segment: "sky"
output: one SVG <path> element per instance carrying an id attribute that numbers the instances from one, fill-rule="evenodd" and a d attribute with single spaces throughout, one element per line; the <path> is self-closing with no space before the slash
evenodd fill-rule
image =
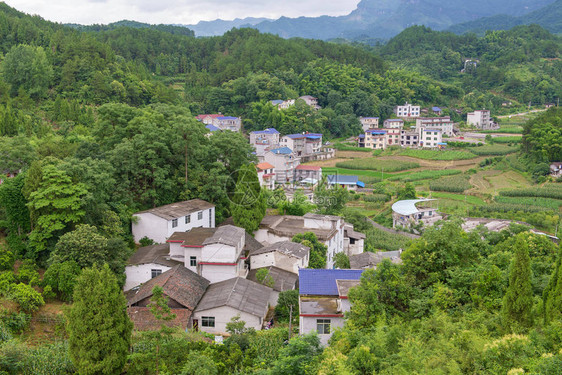
<path id="1" fill-rule="evenodd" d="M 99 23 L 105 24 L 125 19 L 154 24 L 194 24 L 201 20 L 210 20 L 219 19 L 230 20 L 235 18 L 258 17 L 278 18 L 282 16 L 292 17 L 330 15 L 346 15 L 356 8 L 360 0 L 3 0 L 8 5 L 28 14 L 38 15 L 47 20 L 64 23 L 92 24 Z"/>

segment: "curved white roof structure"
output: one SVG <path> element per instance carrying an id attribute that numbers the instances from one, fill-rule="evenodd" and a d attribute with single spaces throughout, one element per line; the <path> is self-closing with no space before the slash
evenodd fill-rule
<path id="1" fill-rule="evenodd" d="M 392 210 L 397 213 L 401 215 L 411 215 L 420 211 L 416 208 L 416 204 L 422 202 L 434 201 L 437 199 L 417 199 L 413 200 L 403 200 L 395 202 L 392 206 Z"/>

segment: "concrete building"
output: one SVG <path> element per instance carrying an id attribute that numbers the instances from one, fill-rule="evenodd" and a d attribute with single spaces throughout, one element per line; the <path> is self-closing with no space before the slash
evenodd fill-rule
<path id="1" fill-rule="evenodd" d="M 443 144 L 442 133 L 440 129 L 428 128 L 421 128 L 420 131 L 419 146 L 425 148 L 439 148 L 439 146 Z"/>
<path id="2" fill-rule="evenodd" d="M 281 137 L 280 142 L 281 147 L 287 147 L 295 153 L 297 157 L 311 156 L 320 152 L 322 145 L 322 134 L 318 133 L 306 133 L 304 134 L 291 134 Z"/>
<path id="3" fill-rule="evenodd" d="M 193 312 L 200 301 L 206 290 L 209 285 L 209 281 L 178 264 L 165 272 L 151 279 L 139 287 L 126 293 L 128 301 L 128 313 L 136 329 L 141 330 L 157 330 L 164 324 L 170 327 L 180 327 L 184 330 L 192 327 L 191 320 Z M 156 319 L 150 310 L 149 304 L 153 294 L 152 291 L 155 286 L 162 287 L 164 296 L 168 298 L 168 305 L 171 309 L 171 313 L 175 314 L 175 318 L 170 321 L 163 322 Z"/>
<path id="4" fill-rule="evenodd" d="M 359 188 L 364 188 L 366 184 L 358 180 L 358 176 L 340 175 L 327 175 L 327 182 L 330 187 L 339 186 L 348 190 L 353 191 L 357 190 Z"/>
<path id="5" fill-rule="evenodd" d="M 196 116 L 196 119 L 206 125 L 212 125 L 217 128 L 221 130 L 227 130 L 236 132 L 240 131 L 242 123 L 241 118 L 229 116 L 225 116 L 219 113 L 220 114 L 205 114 Z"/>
<path id="6" fill-rule="evenodd" d="M 280 241 L 255 251 L 250 254 L 250 268 L 255 269 L 273 266 L 298 275 L 298 270 L 302 268 L 307 268 L 310 260 L 310 248 L 301 244 L 290 241 Z"/>
<path id="7" fill-rule="evenodd" d="M 420 223 L 422 223 L 424 227 L 431 226 L 436 222 L 443 219 L 442 215 L 438 213 L 437 209 L 431 207 L 426 203 L 437 200 L 433 199 L 415 199 L 413 200 L 403 200 L 395 202 L 392 206 L 393 228 L 400 227 L 409 228 L 413 225 Z"/>
<path id="8" fill-rule="evenodd" d="M 300 163 L 300 158 L 296 156 L 290 148 L 286 147 L 282 147 L 272 150 L 266 151 L 261 160 L 274 166 L 276 183 L 284 184 L 293 182 L 295 169 Z"/>
<path id="9" fill-rule="evenodd" d="M 416 130 L 420 131 L 425 128 L 440 129 L 442 134 L 446 135 L 451 137 L 454 136 L 454 131 L 453 122 L 448 115 L 445 117 L 421 117 L 416 119 Z"/>
<path id="10" fill-rule="evenodd" d="M 398 117 L 405 118 L 416 118 L 420 116 L 420 106 L 412 105 L 407 102 L 402 106 L 397 106 L 394 108 L 394 112 Z"/>
<path id="11" fill-rule="evenodd" d="M 315 331 L 318 333 L 322 346 L 326 346 L 335 329 L 343 327 L 344 323 L 344 313 L 350 311 L 351 307 L 347 298 L 348 293 L 350 288 L 359 284 L 361 275 L 364 270 L 345 270 L 335 269 L 331 270 L 311 269 L 303 269 L 299 271 L 299 334 L 303 335 Z"/>
<path id="12" fill-rule="evenodd" d="M 402 129 L 404 125 L 404 120 L 402 119 L 388 119 L 384 121 L 383 126 L 383 127 L 387 129 L 391 128 L 395 128 Z"/>
<path id="13" fill-rule="evenodd" d="M 554 162 L 550 164 L 550 175 L 553 177 L 557 178 L 562 176 L 562 163 L 560 162 Z"/>
<path id="14" fill-rule="evenodd" d="M 266 189 L 271 190 L 275 190 L 275 170 L 274 166 L 266 162 L 258 163 L 256 166 L 258 179 L 260 183 L 260 186 Z"/>
<path id="15" fill-rule="evenodd" d="M 294 177 L 295 182 L 301 183 L 314 186 L 322 179 L 322 168 L 318 166 L 306 165 L 300 164 L 295 171 L 295 179 Z"/>
<path id="16" fill-rule="evenodd" d="M 419 146 L 420 136 L 419 132 L 414 131 L 402 130 L 401 129 L 400 140 L 401 147 L 414 148 Z"/>
<path id="17" fill-rule="evenodd" d="M 377 149 L 381 149 L 381 150 L 386 148 L 386 135 L 387 131 L 383 129 L 370 129 L 366 131 L 365 130 L 364 145 L 365 148 Z"/>
<path id="18" fill-rule="evenodd" d="M 179 202 L 146 210 L 133 214 L 132 228 L 132 232 L 135 243 L 139 243 L 142 238 L 147 237 L 157 243 L 165 243 L 168 238 L 175 232 L 180 231 L 184 232 L 196 227 L 202 227 L 211 228 L 215 227 L 215 206 L 208 202 L 198 199 L 194 199 L 187 201 Z"/>
<path id="19" fill-rule="evenodd" d="M 344 223 L 344 251 L 346 255 L 351 256 L 363 253 L 364 249 L 364 241 L 366 237 L 365 234 L 355 231 L 353 225 L 348 223 Z"/>
<path id="20" fill-rule="evenodd" d="M 315 97 L 308 95 L 303 96 L 299 97 L 299 99 L 304 100 L 306 104 L 313 108 L 317 110 L 321 109 L 321 106 L 318 105 L 318 99 Z"/>
<path id="21" fill-rule="evenodd" d="M 258 131 L 254 131 L 250 133 L 250 144 L 254 146 L 257 155 L 263 155 L 267 150 L 279 147 L 280 134 L 275 128 L 269 128 L 264 130 Z"/>
<path id="22" fill-rule="evenodd" d="M 467 124 L 483 130 L 488 129 L 493 129 L 495 124 L 493 122 L 491 118 L 489 110 L 475 110 L 477 111 L 467 113 Z"/>
<path id="23" fill-rule="evenodd" d="M 385 259 L 389 259 L 392 263 L 401 264 L 401 257 L 402 250 L 398 250 L 396 251 L 385 251 L 387 252 L 380 251 L 375 253 L 371 252 L 364 252 L 360 254 L 354 255 L 349 257 L 350 261 L 350 269 L 375 269 L 377 265 L 381 263 Z"/>
<path id="24" fill-rule="evenodd" d="M 240 319 L 246 323 L 246 327 L 258 330 L 262 329 L 268 310 L 271 288 L 240 277 L 238 277 L 211 284 L 207 289 L 192 315 L 193 319 L 193 326 L 198 327 L 201 331 L 217 335 L 227 335 L 226 324 L 230 322 L 233 317 L 240 316 Z"/>
<path id="25" fill-rule="evenodd" d="M 359 119 L 362 125 L 363 131 L 365 131 L 369 129 L 378 128 L 379 124 L 379 118 L 377 117 L 360 117 Z"/>
<path id="26" fill-rule="evenodd" d="M 171 259 L 169 255 L 169 244 L 159 244 L 139 248 L 129 259 L 125 268 L 126 281 L 123 290 L 127 291 L 144 283 L 156 277 L 169 270 L 175 266 L 184 263 L 177 260 Z"/>
<path id="27" fill-rule="evenodd" d="M 400 146 L 401 142 L 401 129 L 397 128 L 391 128 L 387 129 L 383 129 L 386 131 L 385 138 L 385 148 L 390 146 L 394 146 L 396 145 Z"/>

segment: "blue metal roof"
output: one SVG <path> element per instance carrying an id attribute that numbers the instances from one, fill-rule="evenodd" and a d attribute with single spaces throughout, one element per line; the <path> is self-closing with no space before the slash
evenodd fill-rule
<path id="1" fill-rule="evenodd" d="M 224 116 L 222 117 L 218 117 L 219 120 L 235 120 L 239 118 L 235 117 L 229 116 Z"/>
<path id="2" fill-rule="evenodd" d="M 285 101 L 283 100 L 271 100 L 270 102 L 275 105 L 278 105 L 283 103 Z"/>
<path id="3" fill-rule="evenodd" d="M 378 129 L 369 129 L 365 131 L 367 132 L 365 133 L 380 134 L 386 134 L 386 130 Z"/>
<path id="4" fill-rule="evenodd" d="M 275 128 L 268 128 L 266 129 L 261 131 L 257 131 L 251 132 L 254 134 L 279 134 L 279 130 L 278 132 Z"/>
<path id="5" fill-rule="evenodd" d="M 211 124 L 209 124 L 205 126 L 206 128 L 212 132 L 218 131 L 221 129 Z"/>
<path id="6" fill-rule="evenodd" d="M 327 182 L 330 184 L 337 184 L 352 185 L 356 185 L 358 182 L 358 178 L 357 176 L 349 175 L 328 175 L 327 178 Z"/>
<path id="7" fill-rule="evenodd" d="M 339 295 L 337 287 L 336 280 L 359 280 L 363 271 L 364 270 L 332 269 L 299 269 L 299 293 L 302 295 L 316 295 L 337 296 Z"/>
<path id="8" fill-rule="evenodd" d="M 322 135 L 307 135 L 306 138 L 309 139 L 321 139 L 322 137 Z"/>
<path id="9" fill-rule="evenodd" d="M 290 148 L 286 147 L 280 147 L 282 148 L 278 148 L 270 151 L 273 152 L 275 154 L 291 154 L 292 152 L 292 150 Z"/>
<path id="10" fill-rule="evenodd" d="M 438 107 L 432 107 L 432 111 L 435 112 L 439 112 L 442 110 Z"/>
<path id="11" fill-rule="evenodd" d="M 304 137 L 307 137 L 303 134 L 289 134 L 285 136 L 288 137 L 292 139 L 306 138 Z"/>
<path id="12" fill-rule="evenodd" d="M 365 138 L 365 136 L 366 135 L 363 134 L 359 135 L 359 138 Z"/>
<path id="13" fill-rule="evenodd" d="M 357 186 L 362 187 L 360 188 L 365 188 L 365 183 L 360 181 L 357 181 Z"/>
<path id="14" fill-rule="evenodd" d="M 436 144 L 441 145 L 447 145 L 447 143 L 443 142 L 439 142 Z"/>

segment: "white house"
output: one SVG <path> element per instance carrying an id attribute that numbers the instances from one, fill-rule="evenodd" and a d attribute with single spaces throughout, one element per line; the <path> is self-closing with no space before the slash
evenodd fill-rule
<path id="1" fill-rule="evenodd" d="M 246 235 L 244 229 L 230 225 L 224 225 L 215 229 L 195 228 L 188 232 L 175 232 L 168 241 L 170 245 L 170 258 L 176 260 L 183 260 L 185 267 L 214 283 L 236 277 L 246 277 L 248 270 L 245 264 L 246 257 L 243 252 Z"/>
<path id="2" fill-rule="evenodd" d="M 157 243 L 165 243 L 168 238 L 175 232 L 181 231 L 185 232 L 193 228 L 200 227 L 212 228 L 215 227 L 215 205 L 199 199 L 194 199 L 187 201 L 179 202 L 146 210 L 133 214 L 132 231 L 134 240 L 137 244 L 142 238 L 147 237 Z"/>
<path id="3" fill-rule="evenodd" d="M 383 129 L 369 129 L 365 131 L 364 142 L 364 147 L 374 149 L 381 149 L 381 150 L 386 148 L 386 138 L 387 130 Z"/>
<path id="4" fill-rule="evenodd" d="M 245 322 L 247 328 L 252 328 L 259 330 L 262 328 L 268 311 L 268 306 L 272 289 L 268 287 L 244 278 L 238 277 L 211 284 L 207 289 L 192 316 L 193 321 L 191 325 L 198 327 L 201 331 L 218 335 L 226 335 L 226 324 L 230 322 L 233 317 L 239 315 L 241 320 Z"/>
<path id="5" fill-rule="evenodd" d="M 282 241 L 262 248 L 250 254 L 250 268 L 255 269 L 273 266 L 297 274 L 299 269 L 308 267 L 310 255 L 310 248 L 301 244 L 290 241 Z"/>
<path id="6" fill-rule="evenodd" d="M 491 118 L 489 110 L 476 110 L 467 114 L 467 124 L 476 127 L 480 129 L 491 129 L 495 126 Z"/>
<path id="7" fill-rule="evenodd" d="M 443 144 L 442 133 L 440 129 L 428 128 L 421 128 L 419 134 L 419 146 L 425 148 L 437 148 Z"/>
<path id="8" fill-rule="evenodd" d="M 253 145 L 256 150 L 257 155 L 264 155 L 265 151 L 269 149 L 278 147 L 280 134 L 275 128 L 269 128 L 261 131 L 254 131 L 250 133 L 250 144 Z"/>
<path id="9" fill-rule="evenodd" d="M 322 345 L 326 346 L 335 329 L 343 327 L 345 322 L 344 313 L 350 310 L 350 305 L 347 299 L 348 290 L 352 287 L 358 285 L 363 270 L 352 270 L 334 269 L 330 270 L 322 269 L 303 269 L 299 271 L 299 306 L 300 310 L 299 321 L 299 334 L 303 335 L 315 331 L 318 333 Z"/>
<path id="10" fill-rule="evenodd" d="M 129 259 L 125 268 L 126 281 L 123 290 L 127 291 L 148 281 L 171 269 L 172 267 L 183 263 L 169 257 L 169 244 L 159 244 L 139 248 Z"/>
<path id="11" fill-rule="evenodd" d="M 454 136 L 453 122 L 448 115 L 445 117 L 421 117 L 416 119 L 416 130 L 419 131 L 424 128 L 440 129 L 442 134 L 449 136 Z"/>
<path id="12" fill-rule="evenodd" d="M 379 124 L 379 118 L 377 117 L 360 117 L 359 120 L 360 121 L 362 125 L 363 131 L 374 128 L 378 128 Z"/>
<path id="13" fill-rule="evenodd" d="M 420 106 L 412 105 L 407 102 L 402 106 L 397 106 L 394 108 L 394 112 L 398 117 L 407 118 L 415 118 L 420 116 Z"/>
<path id="14" fill-rule="evenodd" d="M 304 133 L 302 134 L 291 134 L 281 137 L 280 142 L 281 147 L 286 147 L 290 149 L 294 152 L 297 157 L 311 156 L 317 153 L 321 152 L 322 142 L 322 134 L 318 133 Z"/>
<path id="15" fill-rule="evenodd" d="M 308 95 L 303 96 L 299 97 L 299 99 L 304 100 L 306 104 L 315 109 L 321 109 L 321 108 L 318 104 L 318 99 L 315 97 Z"/>
<path id="16" fill-rule="evenodd" d="M 414 199 L 412 200 L 403 200 L 395 202 L 392 206 L 393 215 L 393 228 L 400 227 L 410 228 L 414 224 L 421 223 L 425 226 L 430 226 L 444 217 L 439 214 L 436 208 L 433 208 L 426 204 L 427 202 L 435 201 L 435 199 Z M 423 206 L 418 208 L 417 205 Z"/>
<path id="17" fill-rule="evenodd" d="M 339 186 L 347 190 L 355 191 L 359 188 L 365 188 L 365 183 L 358 180 L 358 176 L 346 175 L 341 175 L 328 175 L 326 180 L 329 186 L 332 187 Z"/>
<path id="18" fill-rule="evenodd" d="M 206 125 L 212 125 L 217 128 L 221 130 L 226 130 L 238 132 L 241 128 L 242 122 L 240 117 L 225 116 L 219 113 L 220 114 L 204 114 L 196 116 L 196 119 Z"/>
<path id="19" fill-rule="evenodd" d="M 260 161 L 266 162 L 274 166 L 276 175 L 275 176 L 276 182 L 283 184 L 289 182 L 289 183 L 294 181 L 294 173 L 295 169 L 300 163 L 300 158 L 296 156 L 290 148 L 286 147 L 279 148 L 268 151 L 264 154 Z"/>
<path id="20" fill-rule="evenodd" d="M 383 126 L 385 128 L 395 128 L 402 129 L 404 125 L 404 120 L 402 119 L 388 119 L 384 121 Z"/>
<path id="21" fill-rule="evenodd" d="M 270 190 L 275 190 L 275 167 L 267 162 L 259 163 L 256 166 L 258 179 L 261 187 Z"/>

